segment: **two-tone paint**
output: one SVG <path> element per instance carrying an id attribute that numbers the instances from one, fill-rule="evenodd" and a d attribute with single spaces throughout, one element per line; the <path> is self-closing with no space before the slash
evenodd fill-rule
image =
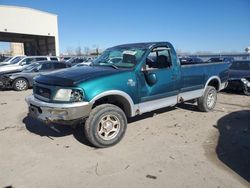
<path id="1" fill-rule="evenodd" d="M 211 85 L 215 87 L 218 91 L 224 88 L 226 84 L 228 76 L 228 64 L 223 62 L 215 63 L 209 63 L 181 66 L 179 60 L 173 47 L 169 42 L 156 42 L 154 43 L 145 43 L 129 44 L 118 46 L 119 47 L 127 47 L 131 46 L 136 47 L 145 48 L 146 50 L 141 61 L 137 63 L 135 67 L 131 69 L 114 69 L 111 67 L 83 67 L 71 68 L 67 70 L 58 71 L 52 74 L 41 76 L 35 79 L 35 84 L 52 89 L 51 99 L 44 99 L 35 95 L 36 98 L 43 101 L 47 101 L 53 109 L 53 105 L 61 102 L 54 101 L 53 97 L 59 88 L 80 88 L 84 93 L 84 98 L 88 108 L 94 106 L 97 101 L 107 97 L 118 97 L 125 109 L 127 116 L 133 116 L 168 106 L 174 105 L 180 102 L 201 97 L 205 90 L 206 86 Z M 144 72 L 143 67 L 150 52 L 157 47 L 166 47 L 170 49 L 172 66 L 169 68 L 157 69 L 145 71 Z M 150 86 L 145 79 L 145 74 L 150 74 L 151 72 L 156 78 L 157 82 Z M 32 104 L 31 100 L 27 99 L 28 104 Z"/>

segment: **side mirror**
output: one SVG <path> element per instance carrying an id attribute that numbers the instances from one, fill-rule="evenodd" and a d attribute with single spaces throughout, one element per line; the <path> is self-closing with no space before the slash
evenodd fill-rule
<path id="1" fill-rule="evenodd" d="M 40 71 L 36 68 L 32 71 L 37 72 L 38 72 Z"/>
<path id="2" fill-rule="evenodd" d="M 25 62 L 21 62 L 20 65 L 23 66 L 27 63 L 24 61 Z"/>
<path id="3" fill-rule="evenodd" d="M 154 85 L 157 81 L 157 77 L 155 73 L 145 73 L 146 80 L 149 85 Z"/>

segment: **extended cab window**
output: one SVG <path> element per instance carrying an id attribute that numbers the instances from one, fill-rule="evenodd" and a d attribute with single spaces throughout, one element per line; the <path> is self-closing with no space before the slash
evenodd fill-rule
<path id="1" fill-rule="evenodd" d="M 157 47 L 159 48 L 155 48 L 151 51 L 146 60 L 146 64 L 143 69 L 145 70 L 156 69 L 170 68 L 172 66 L 170 53 L 170 49 L 166 47 Z"/>

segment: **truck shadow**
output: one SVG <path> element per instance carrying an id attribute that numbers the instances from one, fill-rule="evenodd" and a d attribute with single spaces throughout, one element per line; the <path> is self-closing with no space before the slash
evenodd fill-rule
<path id="1" fill-rule="evenodd" d="M 80 126 L 80 125 L 75 128 L 72 128 L 72 127 L 68 125 L 56 124 L 49 124 L 47 125 L 42 122 L 28 116 L 27 116 L 23 119 L 23 123 L 25 124 L 27 130 L 32 133 L 36 134 L 42 137 L 44 137 L 42 136 L 48 137 L 53 140 L 52 136 L 53 137 L 61 137 L 69 135 L 73 135 L 76 140 L 83 144 L 88 146 L 92 146 L 88 141 L 84 135 L 84 131 L 83 126 Z"/>
<path id="2" fill-rule="evenodd" d="M 216 128 L 219 130 L 219 137 L 216 149 L 216 153 L 219 160 L 221 161 L 238 174 L 250 183 L 250 110 L 243 110 L 241 111 L 233 112 L 225 116 L 218 120 Z"/>
<path id="3" fill-rule="evenodd" d="M 240 91 L 229 89 L 225 89 L 219 92 L 225 95 L 240 95 L 244 96 L 246 95 L 242 92 L 244 91 Z"/>
<path id="4" fill-rule="evenodd" d="M 89 143 L 84 134 L 84 124 L 80 125 L 75 128 L 72 128 L 72 127 L 68 125 L 56 124 L 50 124 L 46 125 L 46 124 L 31 117 L 27 116 L 23 119 L 23 123 L 25 124 L 27 130 L 32 133 L 36 134 L 42 137 L 44 137 L 42 136 L 48 137 L 53 140 L 53 137 L 61 137 L 65 136 L 70 135 L 72 134 L 76 140 L 83 144 L 89 146 L 93 146 Z M 150 118 L 156 115 L 164 113 L 181 108 L 194 111 L 197 111 L 197 107 L 194 105 L 187 103 L 189 104 L 179 104 L 178 107 L 174 106 L 175 107 L 168 107 L 157 110 L 151 112 L 145 113 L 141 115 L 130 118 L 128 118 L 128 123 L 131 123 L 145 119 Z"/>
<path id="5" fill-rule="evenodd" d="M 177 104 L 177 107 L 181 109 L 192 111 L 197 112 L 201 112 L 198 108 L 197 104 L 185 102 L 186 103 L 183 103 Z"/>

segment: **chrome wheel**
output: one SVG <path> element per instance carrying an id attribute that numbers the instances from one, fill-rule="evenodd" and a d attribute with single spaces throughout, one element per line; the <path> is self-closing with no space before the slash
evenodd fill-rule
<path id="1" fill-rule="evenodd" d="M 215 90 L 211 90 L 208 94 L 207 99 L 207 107 L 211 109 L 213 108 L 216 102 L 216 91 Z"/>
<path id="2" fill-rule="evenodd" d="M 102 117 L 98 125 L 98 134 L 102 139 L 106 140 L 110 140 L 116 137 L 118 134 L 120 130 L 120 122 L 118 118 L 114 115 L 104 115 L 106 116 Z"/>
<path id="3" fill-rule="evenodd" d="M 21 91 L 21 90 L 25 90 L 27 87 L 27 82 L 24 80 L 21 79 L 19 80 L 15 83 L 16 88 Z"/>
<path id="4" fill-rule="evenodd" d="M 248 96 L 250 96 L 250 87 L 246 86 L 245 87 L 243 90 L 244 94 Z"/>
<path id="5" fill-rule="evenodd" d="M 85 135 L 89 142 L 96 147 L 100 148 L 109 147 L 114 145 L 121 141 L 125 134 L 127 126 L 127 118 L 123 110 L 118 107 L 118 106 L 111 104 L 101 104 L 92 109 L 85 123 L 84 128 Z"/>

